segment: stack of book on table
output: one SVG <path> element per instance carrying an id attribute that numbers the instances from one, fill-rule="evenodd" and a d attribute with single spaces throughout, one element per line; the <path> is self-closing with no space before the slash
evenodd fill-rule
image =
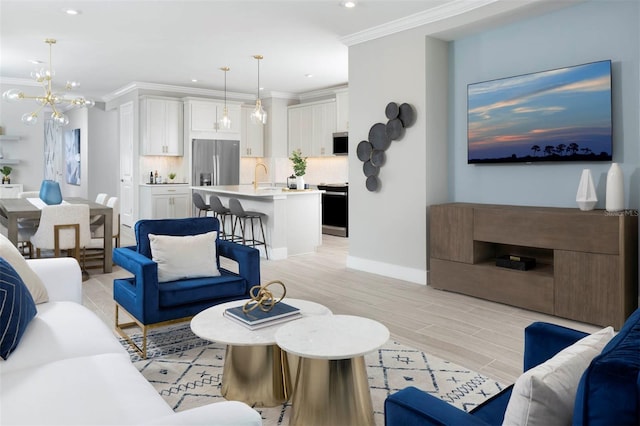
<path id="1" fill-rule="evenodd" d="M 246 313 L 243 310 L 243 306 L 239 306 L 231 308 L 227 308 L 224 313 L 227 318 L 236 322 L 252 330 L 258 329 L 300 318 L 302 316 L 299 308 L 281 302 L 275 304 L 271 310 L 265 312 L 258 307 Z"/>

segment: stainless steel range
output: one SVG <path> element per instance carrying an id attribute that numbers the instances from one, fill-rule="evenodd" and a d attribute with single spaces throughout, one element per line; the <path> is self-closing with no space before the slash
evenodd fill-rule
<path id="1" fill-rule="evenodd" d="M 348 183 L 338 183 L 334 184 L 328 184 L 318 185 L 318 189 L 325 191 L 322 196 L 322 231 L 324 234 L 348 237 Z"/>

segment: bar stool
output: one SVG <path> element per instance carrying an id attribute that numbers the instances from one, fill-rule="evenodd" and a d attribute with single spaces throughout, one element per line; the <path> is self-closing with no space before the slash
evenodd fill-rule
<path id="1" fill-rule="evenodd" d="M 236 222 L 240 224 L 242 244 L 246 245 L 250 244 L 253 248 L 257 245 L 264 245 L 266 258 L 269 259 L 268 254 L 266 241 L 263 224 L 262 217 L 266 217 L 266 214 L 259 212 L 245 211 L 238 199 L 232 198 L 229 201 L 229 208 L 233 216 L 235 216 L 233 223 L 232 232 L 235 237 Z M 259 220 L 262 236 L 262 241 L 255 239 L 254 230 L 254 220 Z M 251 221 L 251 239 L 247 240 L 245 235 L 247 218 Z"/>
<path id="2" fill-rule="evenodd" d="M 209 199 L 209 205 L 214 215 L 220 220 L 221 238 L 227 240 L 234 241 L 236 238 L 235 234 L 233 232 L 233 216 L 229 208 L 225 207 L 222 203 L 219 197 L 215 195 L 211 195 Z M 226 220 L 227 216 L 231 218 L 232 232 L 230 236 L 226 231 Z M 237 237 L 239 239 L 241 237 Z"/>
<path id="3" fill-rule="evenodd" d="M 198 217 L 200 217 L 202 212 L 204 211 L 206 216 L 208 212 L 212 210 L 210 205 L 206 204 L 201 194 L 194 192 L 192 195 L 192 199 L 194 204 L 198 211 Z"/>

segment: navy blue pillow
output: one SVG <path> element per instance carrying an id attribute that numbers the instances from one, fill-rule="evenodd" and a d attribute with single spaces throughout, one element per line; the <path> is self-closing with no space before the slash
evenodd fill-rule
<path id="1" fill-rule="evenodd" d="M 0 257 L 0 357 L 6 360 L 15 349 L 27 327 L 36 314 L 36 307 L 33 299 L 28 289 L 18 274 L 10 264 L 4 259 Z"/>

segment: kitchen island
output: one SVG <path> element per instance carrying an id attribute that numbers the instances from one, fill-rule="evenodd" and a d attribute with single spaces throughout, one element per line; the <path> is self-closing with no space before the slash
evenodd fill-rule
<path id="1" fill-rule="evenodd" d="M 280 187 L 260 187 L 256 188 L 252 185 L 229 185 L 225 186 L 192 186 L 191 189 L 202 194 L 208 204 L 209 195 L 216 194 L 226 207 L 230 198 L 237 198 L 246 211 L 254 211 L 263 213 L 267 216 L 264 225 L 270 260 L 284 259 L 290 256 L 313 252 L 322 242 L 322 205 L 321 196 L 323 191 L 311 189 L 298 191 Z M 227 232 L 231 233 L 231 224 L 227 224 Z M 264 250 L 263 246 L 258 246 L 262 253 L 264 257 Z M 246 236 L 251 235 L 250 230 L 246 230 Z M 260 229 L 255 229 L 256 235 L 260 233 Z"/>

